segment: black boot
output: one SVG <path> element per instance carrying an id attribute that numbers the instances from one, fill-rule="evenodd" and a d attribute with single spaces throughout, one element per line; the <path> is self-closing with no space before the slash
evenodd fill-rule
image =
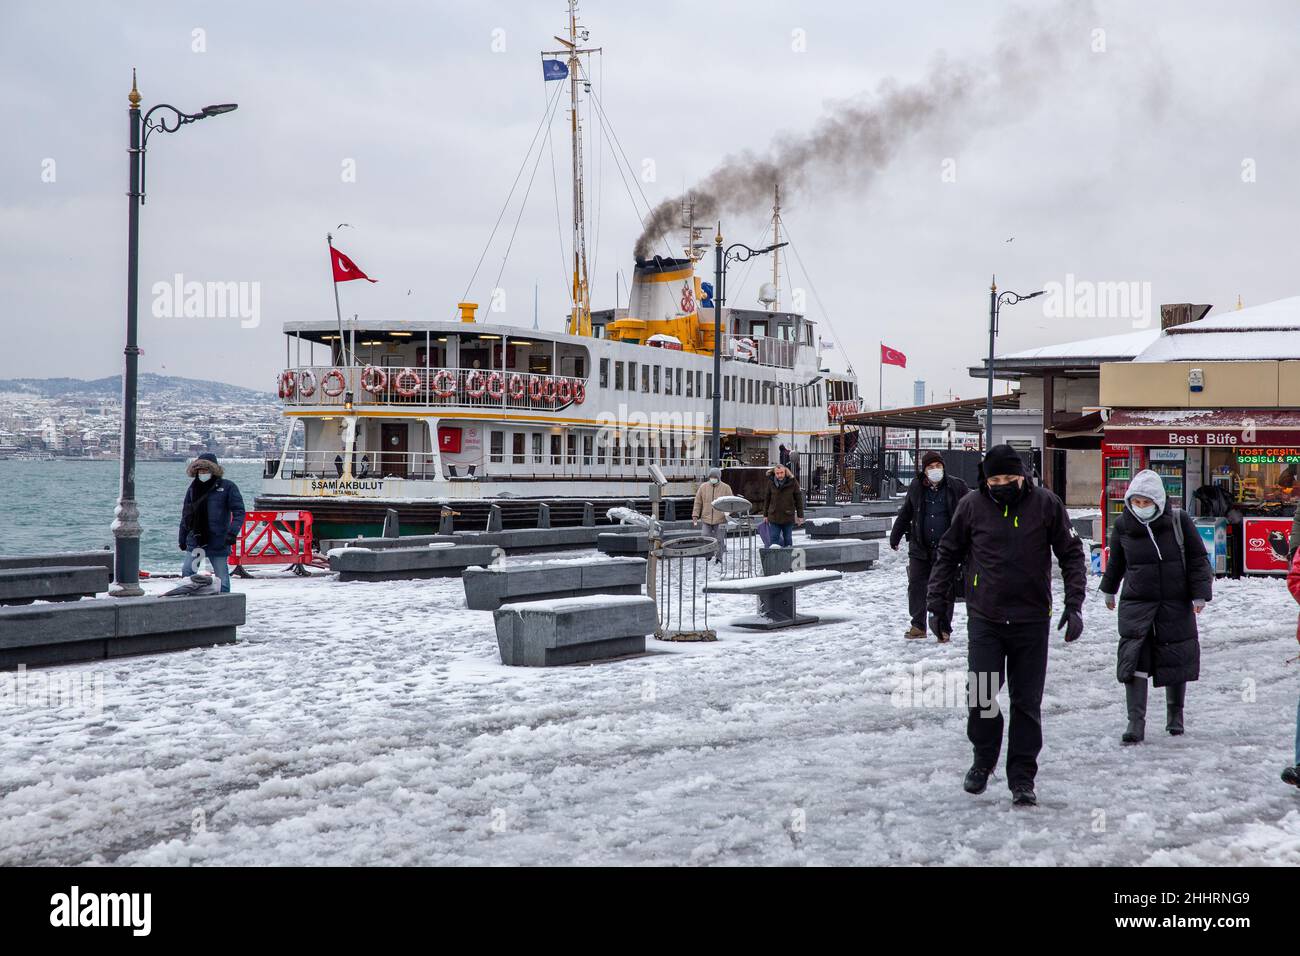
<path id="1" fill-rule="evenodd" d="M 1166 689 L 1167 713 L 1167 730 L 1170 735 L 1178 736 L 1184 734 L 1184 726 L 1183 711 L 1186 693 L 1186 683 L 1168 685 Z"/>
<path id="2" fill-rule="evenodd" d="M 1281 773 L 1281 779 L 1286 783 L 1290 785 L 1300 787 L 1300 765 L 1286 767 Z"/>
<path id="3" fill-rule="evenodd" d="M 972 766 L 964 778 L 963 786 L 966 792 L 977 795 L 983 793 L 987 786 L 988 779 L 993 770 Z"/>
<path id="4" fill-rule="evenodd" d="M 1145 677 L 1134 676 L 1125 685 L 1128 723 L 1121 739 L 1123 744 L 1136 744 L 1144 740 L 1146 714 L 1148 695 L 1148 683 Z"/>

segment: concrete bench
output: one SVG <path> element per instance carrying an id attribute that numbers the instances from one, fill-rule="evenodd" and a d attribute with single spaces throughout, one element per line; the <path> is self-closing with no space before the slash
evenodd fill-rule
<path id="1" fill-rule="evenodd" d="M 490 565 L 499 553 L 498 549 L 484 545 L 460 546 L 449 544 L 436 545 L 423 547 L 380 549 L 365 549 L 352 547 L 331 551 L 328 558 L 331 571 L 338 572 L 341 582 L 403 580 L 448 577 L 459 577 L 467 567 Z"/>
<path id="2" fill-rule="evenodd" d="M 596 547 L 602 553 L 612 555 L 649 554 L 649 533 L 644 530 L 623 532 L 603 532 L 597 536 Z M 700 534 L 698 530 L 688 527 L 683 529 L 663 531 L 661 540 L 668 540 Z"/>
<path id="3" fill-rule="evenodd" d="M 92 597 L 108 588 L 111 577 L 109 570 L 99 566 L 44 566 L 0 569 L 0 605 L 12 605 L 31 604 L 34 600 L 55 601 L 74 601 L 84 597 Z"/>
<path id="4" fill-rule="evenodd" d="M 511 666 L 553 666 L 644 653 L 646 636 L 654 633 L 658 622 L 654 600 L 650 597 L 626 595 L 604 595 L 596 597 L 587 597 L 505 604 L 493 613 L 499 651 L 503 664 Z"/>
<path id="5" fill-rule="evenodd" d="M 883 537 L 889 533 L 893 522 L 891 518 L 854 516 L 856 517 L 815 517 L 806 521 L 802 528 L 811 539 L 853 538 L 864 540 Z"/>
<path id="6" fill-rule="evenodd" d="M 41 553 L 17 555 L 0 555 L 0 570 L 23 568 L 88 566 L 105 568 L 111 575 L 113 568 L 113 552 L 106 550 L 94 550 L 90 551 Z"/>
<path id="7" fill-rule="evenodd" d="M 246 597 L 242 592 L 185 597 L 104 598 L 70 603 L 0 608 L 0 669 L 66 663 L 235 643 L 237 627 L 245 622 Z"/>
<path id="8" fill-rule="evenodd" d="M 835 571 L 804 570 L 753 578 L 710 582 L 704 589 L 707 593 L 726 594 L 754 594 L 758 596 L 758 614 L 735 619 L 732 623 L 736 626 L 752 629 L 773 630 L 812 624 L 819 620 L 816 616 L 799 614 L 796 607 L 796 594 L 798 589 L 810 585 L 841 580 L 843 575 Z"/>
<path id="9" fill-rule="evenodd" d="M 802 552 L 802 570 L 835 570 L 845 572 L 854 572 L 870 570 L 879 558 L 880 544 L 875 541 L 865 541 L 849 538 L 833 540 L 798 540 L 793 548 L 761 548 L 759 555 L 764 574 L 784 573 L 796 569 L 796 552 Z"/>
<path id="10" fill-rule="evenodd" d="M 563 598 L 602 594 L 641 594 L 646 579 L 646 560 L 639 558 L 601 558 L 588 561 L 570 561 L 551 563 L 525 563 L 496 565 L 485 568 L 467 568 L 462 576 L 465 591 L 467 608 L 474 610 L 495 610 L 503 604 L 543 598 Z"/>

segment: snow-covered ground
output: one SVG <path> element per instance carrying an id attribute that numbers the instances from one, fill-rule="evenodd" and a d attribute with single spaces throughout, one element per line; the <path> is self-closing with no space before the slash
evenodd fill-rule
<path id="1" fill-rule="evenodd" d="M 1300 864 L 1300 796 L 1277 779 L 1291 752 L 1300 664 L 1294 664 L 1296 607 L 1278 579 L 1218 582 L 1214 603 L 1202 614 L 1203 678 L 1188 690 L 1186 737 L 1163 733 L 1163 691 L 1153 692 L 1146 744 L 1122 749 L 1123 692 L 1114 678 L 1114 618 L 1091 593 L 1083 640 L 1067 647 L 1054 632 L 1044 708 L 1045 737 L 1035 810 L 1011 810 L 1002 769 L 986 794 L 971 798 L 960 787 L 970 760 L 962 708 L 942 705 L 944 675 L 965 673 L 964 609 L 959 607 L 953 645 L 905 641 L 905 555 L 887 552 L 876 569 L 801 591 L 800 610 L 822 614 L 821 626 L 758 634 L 725 627 L 728 617 L 750 611 L 753 597 L 715 597 L 713 623 L 724 622 L 716 644 L 651 644 L 644 657 L 554 669 L 509 669 L 499 664 L 490 614 L 466 611 L 459 580 L 356 584 L 268 577 L 235 585 L 249 594 L 249 619 L 236 646 L 51 669 L 60 680 L 103 679 L 103 709 L 16 702 L 12 682 L 0 703 L 0 864 L 455 864 L 459 863 L 1084 864 Z"/>

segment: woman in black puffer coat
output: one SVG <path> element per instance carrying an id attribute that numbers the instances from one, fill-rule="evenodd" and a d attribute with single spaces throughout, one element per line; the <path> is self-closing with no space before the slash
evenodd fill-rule
<path id="1" fill-rule="evenodd" d="M 1184 732 L 1183 711 L 1187 682 L 1198 680 L 1200 651 L 1195 617 L 1212 597 L 1213 570 L 1193 521 L 1182 509 L 1167 509 L 1165 491 L 1159 474 L 1145 469 L 1135 476 L 1125 496 L 1126 507 L 1110 528 L 1108 565 L 1100 587 L 1108 608 L 1115 609 L 1115 594 L 1120 591 L 1117 677 L 1126 687 L 1128 725 L 1121 739 L 1126 745 L 1143 741 L 1149 677 L 1155 687 L 1166 687 L 1167 731 L 1174 736 Z"/>

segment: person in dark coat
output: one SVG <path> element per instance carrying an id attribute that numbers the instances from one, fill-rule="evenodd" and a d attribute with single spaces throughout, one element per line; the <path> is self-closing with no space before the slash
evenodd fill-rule
<path id="1" fill-rule="evenodd" d="M 990 448 L 981 464 L 979 490 L 960 499 L 948 531 L 940 541 L 938 558 L 931 571 L 927 600 L 931 628 L 938 636 L 959 568 L 963 569 L 968 620 L 968 737 L 974 748 L 974 761 L 962 785 L 969 794 L 983 793 L 1002 746 L 1003 718 L 996 699 L 1004 680 L 1009 686 L 1011 716 L 1007 742 L 1007 780 L 1015 806 L 1036 805 L 1034 785 L 1042 739 L 1040 711 L 1047 666 L 1049 631 L 1052 617 L 1051 562 L 1054 553 L 1064 580 L 1065 606 L 1057 628 L 1064 628 L 1067 643 L 1076 640 L 1083 631 L 1082 609 L 1086 592 L 1086 566 L 1082 545 L 1059 498 L 1051 491 L 1028 483 L 1023 462 L 1015 450 L 1006 444 Z"/>
<path id="2" fill-rule="evenodd" d="M 926 635 L 926 605 L 928 585 L 940 540 L 949 527 L 958 502 L 971 489 L 960 479 L 946 474 L 942 455 L 936 451 L 928 451 L 922 459 L 922 472 L 913 478 L 897 514 L 890 535 L 890 547 L 897 552 L 904 535 L 908 540 L 908 605 L 911 622 L 903 637 L 922 640 Z M 940 643 L 947 643 L 950 639 L 954 595 L 950 594 L 946 611 L 941 617 Z"/>
<path id="3" fill-rule="evenodd" d="M 1109 537 L 1109 560 L 1100 588 L 1108 608 L 1113 610 L 1119 593 L 1117 677 L 1125 686 L 1128 723 L 1121 739 L 1124 744 L 1137 744 L 1144 739 L 1149 677 L 1153 686 L 1166 688 L 1167 730 L 1171 735 L 1183 735 L 1186 683 L 1198 679 L 1200 656 L 1196 617 L 1212 596 L 1213 572 L 1193 520 L 1181 509 L 1169 509 L 1162 480 L 1155 471 L 1138 471 L 1125 494 L 1125 509 L 1114 521 Z"/>
<path id="4" fill-rule="evenodd" d="M 787 547 L 792 547 L 792 535 L 795 525 L 803 525 L 805 508 L 804 496 L 798 483 L 784 465 L 777 464 L 768 474 L 762 486 L 762 496 L 759 502 L 759 512 L 767 521 L 772 531 L 772 544 Z"/>
<path id="5" fill-rule="evenodd" d="M 187 474 L 192 480 L 184 498 L 179 529 L 179 548 L 188 553 L 181 574 L 187 578 L 197 572 L 204 557 L 210 560 L 215 575 L 221 580 L 221 593 L 229 593 L 231 589 L 227 559 L 243 525 L 245 514 L 244 502 L 237 486 L 224 478 L 224 470 L 213 454 L 203 453 L 187 465 Z"/>

